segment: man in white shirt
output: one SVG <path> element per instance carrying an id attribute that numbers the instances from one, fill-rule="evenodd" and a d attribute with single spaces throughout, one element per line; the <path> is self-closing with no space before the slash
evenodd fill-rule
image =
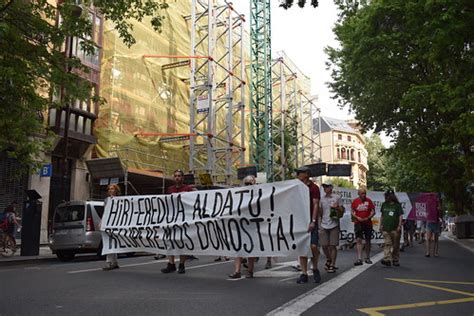
<path id="1" fill-rule="evenodd" d="M 337 268 L 336 267 L 337 247 L 339 244 L 340 229 L 339 218 L 341 218 L 344 212 L 344 209 L 342 205 L 340 196 L 333 193 L 333 186 L 329 180 L 322 184 L 325 193 L 321 197 L 320 203 L 321 207 L 321 221 L 319 233 L 319 241 L 327 258 L 325 268 L 328 273 L 335 273 Z"/>

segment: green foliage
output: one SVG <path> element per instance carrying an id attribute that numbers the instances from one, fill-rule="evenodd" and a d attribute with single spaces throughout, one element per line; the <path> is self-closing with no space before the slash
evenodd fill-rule
<path id="1" fill-rule="evenodd" d="M 377 191 L 382 191 L 389 187 L 393 186 L 387 177 L 387 163 L 386 150 L 382 143 L 380 136 L 377 134 L 373 133 L 370 137 L 366 137 L 366 144 L 365 146 L 368 152 L 367 160 L 369 169 L 367 173 L 367 189 Z"/>
<path id="2" fill-rule="evenodd" d="M 340 20 L 334 29 L 341 48 L 326 48 L 331 64 L 333 82 L 329 84 L 341 106 L 349 106 L 366 130 L 373 129 L 377 132 L 385 132 L 395 140 L 391 164 L 407 171 L 404 179 L 400 178 L 403 187 L 418 191 L 429 189 L 444 192 L 448 200 L 453 202 L 457 212 L 465 212 L 470 206 L 465 188 L 473 178 L 474 100 L 473 95 L 474 79 L 472 75 L 474 71 L 472 33 L 474 26 L 474 3 L 469 0 L 427 1 L 404 0 L 374 0 L 361 5 L 356 1 L 336 1 L 341 11 Z"/>
<path id="3" fill-rule="evenodd" d="M 77 37 L 83 39 L 82 49 L 90 54 L 95 48 L 91 39 L 92 26 L 85 9 L 80 17 L 74 0 L 65 0 L 57 9 L 45 0 L 37 1 L 4 1 L 0 2 L 0 131 L 0 152 L 6 152 L 8 156 L 17 158 L 26 167 L 36 167 L 40 161 L 38 157 L 41 152 L 50 148 L 50 138 L 44 127 L 43 113 L 50 107 L 58 107 L 65 104 L 52 103 L 52 90 L 62 88 L 73 98 L 84 100 L 89 97 L 90 85 L 79 78 L 78 73 L 87 71 L 78 58 L 70 58 L 60 50 L 68 37 Z M 142 20 L 144 16 L 152 16 L 152 23 L 156 30 L 160 30 L 162 18 L 159 12 L 167 7 L 166 2 L 156 1 L 93 0 L 96 7 L 101 10 L 106 18 L 114 22 L 125 43 L 130 46 L 135 42 L 130 33 L 130 19 Z M 92 1 L 83 1 L 84 6 L 88 6 Z M 61 23 L 56 23 L 59 15 L 61 16 Z"/>
<path id="4" fill-rule="evenodd" d="M 334 186 L 343 188 L 356 189 L 356 187 L 348 180 L 343 178 L 335 177 L 336 178 L 331 178 L 331 180 Z"/>

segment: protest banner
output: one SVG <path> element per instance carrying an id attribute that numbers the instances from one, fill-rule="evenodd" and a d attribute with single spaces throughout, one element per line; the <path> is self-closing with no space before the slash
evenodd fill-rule
<path id="1" fill-rule="evenodd" d="M 437 193 L 427 192 L 429 193 L 420 193 L 412 194 L 411 197 L 413 204 L 412 208 L 407 218 L 413 220 L 419 220 L 429 222 L 437 223 L 440 216 L 440 204 L 439 199 Z"/>
<path id="2" fill-rule="evenodd" d="M 288 256 L 295 257 L 308 254 L 310 246 L 310 235 L 307 231 L 310 222 L 309 209 L 309 190 L 300 180 L 292 180 L 267 184 L 226 189 L 190 192 L 166 195 L 127 196 L 115 197 L 107 203 L 102 220 L 101 228 L 103 245 L 103 254 L 142 251 L 172 255 L 197 255 L 234 256 Z"/>
<path id="3" fill-rule="evenodd" d="M 334 187 L 333 192 L 341 197 L 341 201 L 345 209 L 344 215 L 340 220 L 340 244 L 351 243 L 355 241 L 354 225 L 351 216 L 351 204 L 354 199 L 358 197 L 357 189 L 351 189 Z M 373 201 L 375 208 L 375 214 L 372 219 L 373 227 L 373 239 L 374 243 L 383 242 L 383 234 L 379 232 L 381 212 L 381 208 L 382 204 L 385 200 L 383 191 L 367 191 L 367 197 Z M 403 217 L 406 218 L 412 208 L 412 203 L 408 196 L 408 194 L 404 192 L 397 192 L 396 195 L 403 209 L 404 213 Z M 321 190 L 321 196 L 325 194 L 322 188 Z"/>

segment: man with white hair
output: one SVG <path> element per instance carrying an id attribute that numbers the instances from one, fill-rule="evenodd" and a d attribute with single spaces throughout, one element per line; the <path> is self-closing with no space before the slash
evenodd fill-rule
<path id="1" fill-rule="evenodd" d="M 320 202 L 321 206 L 321 221 L 319 235 L 319 241 L 324 253 L 325 253 L 327 260 L 325 268 L 328 273 L 335 273 L 337 268 L 336 267 L 337 247 L 339 244 L 340 227 L 339 218 L 341 218 L 344 212 L 344 209 L 341 202 L 341 198 L 337 195 L 333 193 L 333 185 L 331 181 L 327 181 L 322 184 L 325 193 L 321 198 Z"/>

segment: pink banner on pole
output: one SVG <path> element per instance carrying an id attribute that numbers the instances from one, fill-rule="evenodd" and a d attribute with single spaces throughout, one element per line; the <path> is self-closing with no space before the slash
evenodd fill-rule
<path id="1" fill-rule="evenodd" d="M 419 220 L 429 222 L 437 222 L 439 217 L 439 202 L 438 198 L 437 193 L 421 193 L 416 196 L 412 202 L 412 209 L 408 215 L 408 219 Z"/>

